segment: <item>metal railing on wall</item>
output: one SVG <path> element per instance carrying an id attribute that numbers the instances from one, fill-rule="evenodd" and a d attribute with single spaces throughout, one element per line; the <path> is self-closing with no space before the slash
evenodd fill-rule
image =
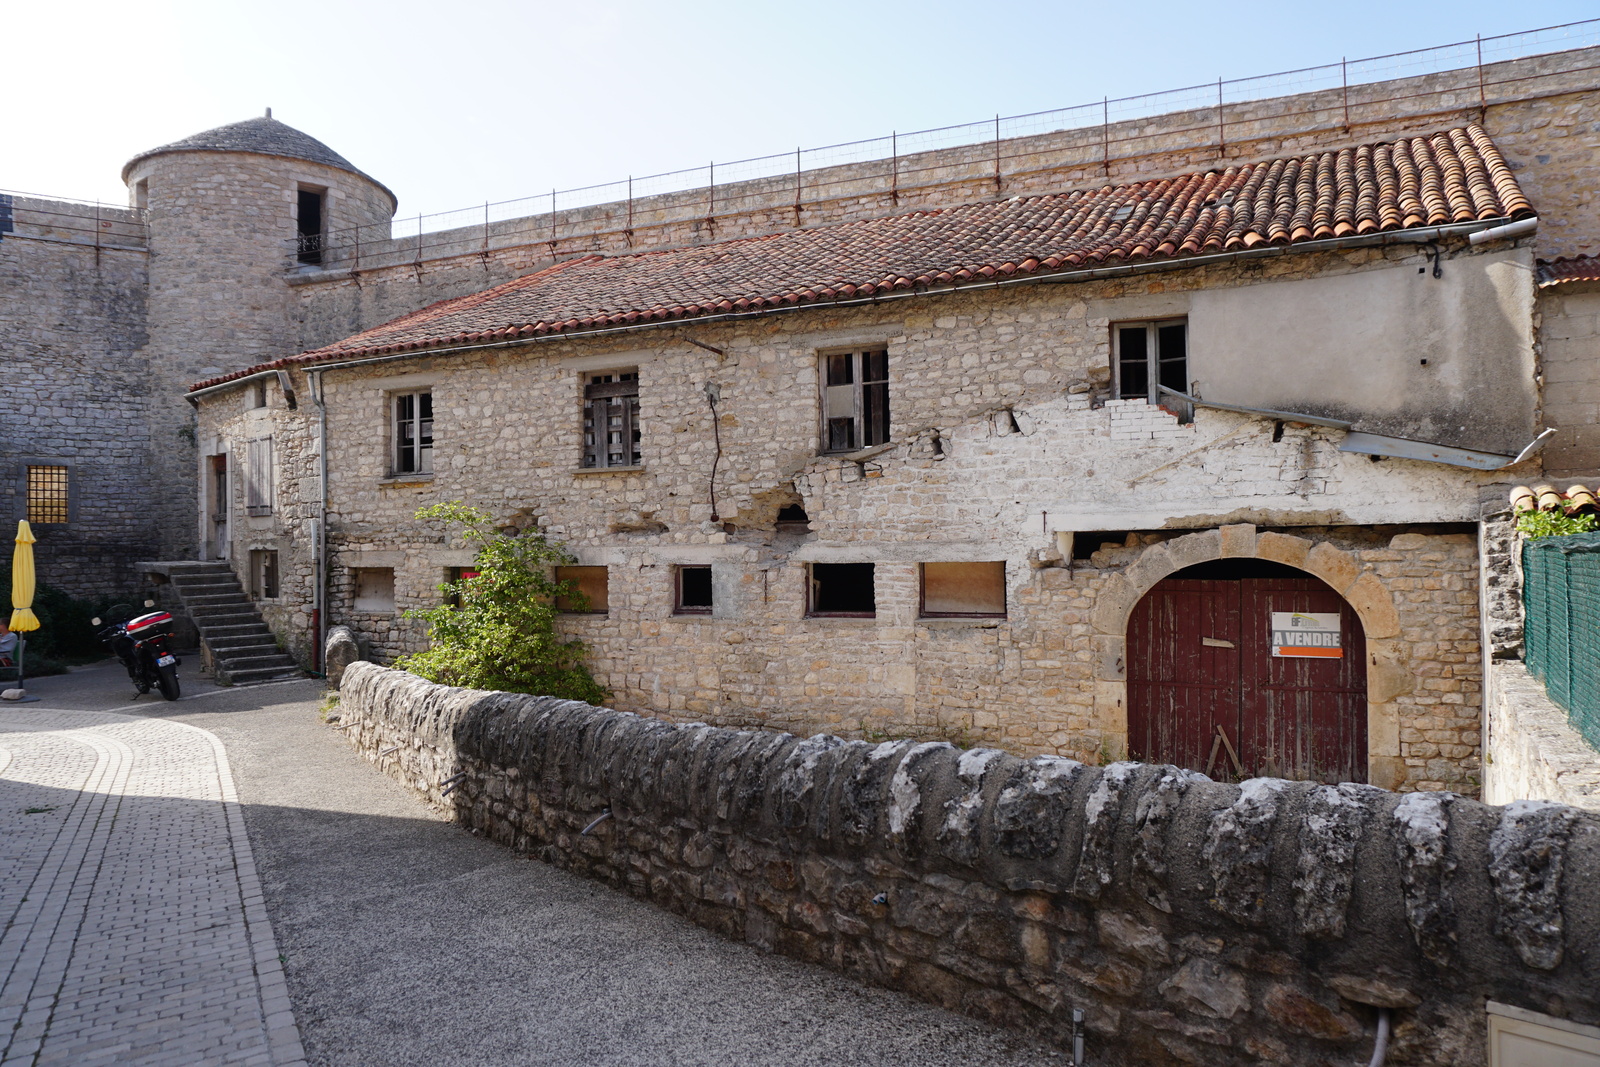
<path id="1" fill-rule="evenodd" d="M 923 190 L 963 184 L 998 195 L 1027 190 L 1030 180 L 1070 169 L 1108 176 L 1117 162 L 1150 154 L 1210 149 L 1225 159 L 1230 145 L 1264 136 L 1294 137 L 1371 122 L 1477 110 L 1481 114 L 1493 104 L 1540 95 L 1542 84 L 1600 71 L 1600 57 L 1583 50 L 1600 46 L 1600 18 L 1428 48 L 1090 103 L 1073 107 L 991 119 L 666 172 L 339 230 L 321 235 L 322 266 L 368 269 L 539 244 L 556 248 L 579 240 L 628 246 L 638 230 L 699 223 L 714 237 L 717 220 L 762 213 L 773 215 L 773 225 L 804 225 L 806 211 L 854 196 L 887 196 L 892 205 Z M 301 267 L 299 239 L 286 250 L 292 267 Z M 1508 63 L 1546 56 L 1545 62 L 1508 67 Z M 1251 106 L 1276 100 L 1270 109 Z"/>

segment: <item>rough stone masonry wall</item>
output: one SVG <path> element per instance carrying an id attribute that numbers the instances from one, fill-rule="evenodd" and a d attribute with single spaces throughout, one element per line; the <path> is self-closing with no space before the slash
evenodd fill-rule
<path id="1" fill-rule="evenodd" d="M 1600 813 L 1600 762 L 1595 751 L 1572 726 L 1565 710 L 1551 700 L 1542 684 L 1530 675 L 1522 661 L 1503 661 L 1490 665 L 1485 727 L 1490 741 L 1484 768 L 1484 798 L 1493 804 L 1528 798 L 1545 799 Z"/>
<path id="2" fill-rule="evenodd" d="M 371 759 L 478 833 L 661 904 L 719 932 L 1067 1044 L 1073 1009 L 1084 1010 L 1089 1061 L 1103 1065 L 1348 1064 L 1369 1056 L 1380 1006 L 1396 1013 L 1390 1062 L 1439 1066 L 1484 1062 L 1486 998 L 1589 1024 L 1600 1022 L 1600 819 L 1556 804 L 1490 807 L 1443 792 L 1397 795 L 1361 785 L 1319 786 L 1263 778 L 1228 786 L 1169 767 L 1117 763 L 1106 767 L 934 743 L 872 743 L 667 723 L 569 701 L 437 687 L 413 676 L 357 662 L 344 675 L 339 727 Z"/>

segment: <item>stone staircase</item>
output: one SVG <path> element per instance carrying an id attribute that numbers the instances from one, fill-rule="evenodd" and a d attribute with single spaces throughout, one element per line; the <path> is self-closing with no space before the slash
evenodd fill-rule
<path id="1" fill-rule="evenodd" d="M 165 563 L 162 568 L 185 611 L 197 627 L 202 645 L 208 653 L 218 684 L 241 686 L 304 677 L 293 658 L 281 650 L 253 602 L 246 595 L 236 575 L 226 562 Z"/>

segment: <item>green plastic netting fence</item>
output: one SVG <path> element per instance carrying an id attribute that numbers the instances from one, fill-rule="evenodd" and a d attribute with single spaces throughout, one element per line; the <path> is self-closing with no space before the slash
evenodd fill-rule
<path id="1" fill-rule="evenodd" d="M 1530 672 L 1544 684 L 1551 698 L 1565 709 L 1573 725 L 1593 747 L 1600 748 L 1600 532 L 1532 540 L 1523 546 L 1526 663 Z"/>

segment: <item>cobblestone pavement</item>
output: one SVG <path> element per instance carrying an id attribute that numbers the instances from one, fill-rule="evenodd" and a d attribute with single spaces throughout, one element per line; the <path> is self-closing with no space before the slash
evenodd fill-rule
<path id="1" fill-rule="evenodd" d="M 23 705 L 0 705 L 0 1044 L 2 1065 L 187 1064 L 291 1065 L 305 1062 L 226 756 L 218 739 L 202 729 L 161 719 Z"/>

